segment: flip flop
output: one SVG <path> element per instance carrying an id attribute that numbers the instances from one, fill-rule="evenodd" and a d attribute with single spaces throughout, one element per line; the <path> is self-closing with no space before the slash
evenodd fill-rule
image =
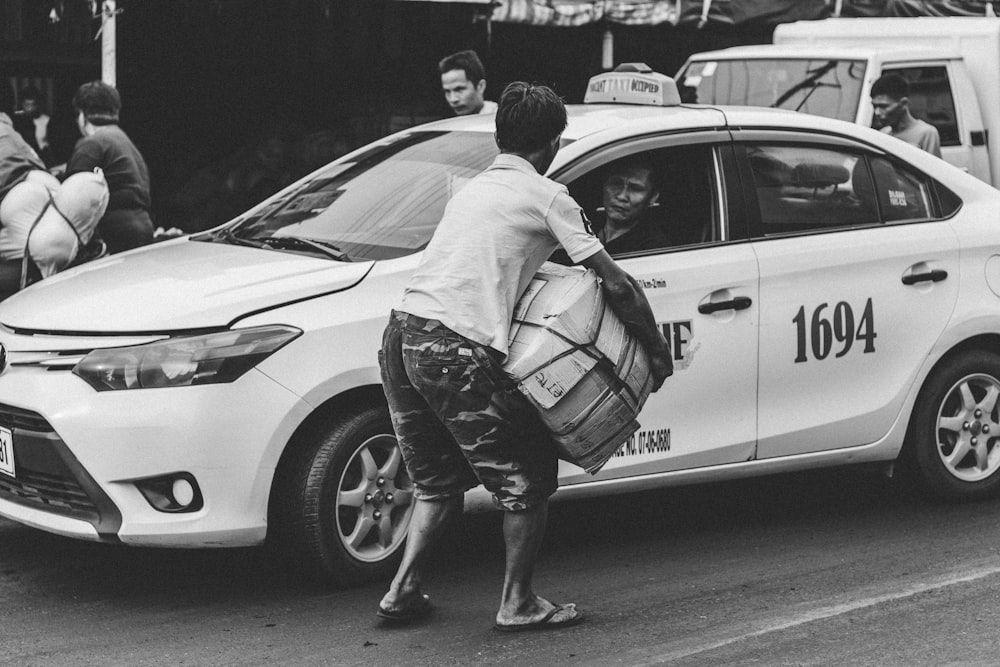
<path id="1" fill-rule="evenodd" d="M 430 603 L 428 595 L 424 594 L 417 598 L 415 602 L 399 609 L 388 609 L 379 605 L 376 615 L 381 618 L 397 622 L 408 622 L 420 619 L 428 616 L 431 612 L 433 607 Z"/>
<path id="2" fill-rule="evenodd" d="M 574 626 L 583 622 L 584 614 L 576 609 L 575 604 L 570 603 L 565 605 L 558 605 L 551 610 L 540 620 L 528 623 L 512 624 L 495 624 L 493 629 L 503 632 L 515 632 L 535 630 L 555 629 Z M 555 616 L 564 611 L 573 612 L 566 619 L 554 620 Z"/>

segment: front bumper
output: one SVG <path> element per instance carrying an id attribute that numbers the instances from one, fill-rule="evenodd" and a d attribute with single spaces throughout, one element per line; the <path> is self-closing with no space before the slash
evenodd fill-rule
<path id="1" fill-rule="evenodd" d="M 246 546 L 261 543 L 265 537 L 268 498 L 275 468 L 283 447 L 311 409 L 298 396 L 254 369 L 232 383 L 172 388 L 98 392 L 67 370 L 49 370 L 36 366 L 11 366 L 0 373 L 0 425 L 12 430 L 16 478 L 0 473 L 0 516 L 54 533 L 84 539 L 140 545 L 181 547 Z M 155 508 L 140 491 L 137 482 L 182 472 L 194 477 L 204 501 L 199 510 L 188 512 L 166 512 Z"/>
<path id="2" fill-rule="evenodd" d="M 79 462 L 48 422 L 39 413 L 0 404 L 0 425 L 11 430 L 17 443 L 16 477 L 0 474 L 0 500 L 18 507 L 8 507 L 7 517 L 41 528 L 35 515 L 40 512 L 52 515 L 47 523 L 52 531 L 73 537 L 117 541 L 117 533 L 121 523 L 121 516 L 116 506 Z"/>

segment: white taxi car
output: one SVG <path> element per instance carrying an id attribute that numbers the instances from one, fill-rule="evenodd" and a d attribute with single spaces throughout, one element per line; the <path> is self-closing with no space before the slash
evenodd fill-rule
<path id="1" fill-rule="evenodd" d="M 376 353 L 384 325 L 450 197 L 495 157 L 493 117 L 470 116 L 419 126 L 366 146 L 330 164 L 215 230 L 116 255 L 47 279 L 0 304 L 0 516 L 61 535 L 130 545 L 221 547 L 276 542 L 312 571 L 343 585 L 390 573 L 402 549 L 413 492 L 400 461 L 379 382 Z M 642 427 L 595 477 L 564 463 L 557 499 L 855 463 L 901 464 L 939 495 L 965 500 L 987 496 L 1000 485 L 1000 192 L 941 161 L 886 135 L 843 122 L 778 110 L 680 105 L 672 81 L 649 72 L 615 72 L 592 81 L 588 104 L 571 107 L 562 147 L 550 171 L 593 216 L 599 215 L 603 179 L 611 162 L 638 154 L 654 167 L 661 192 L 654 216 L 673 241 L 618 257 L 622 267 L 641 281 L 672 350 L 677 371 L 639 414 Z M 489 507 L 488 496 L 480 488 L 469 493 L 467 508 Z"/>

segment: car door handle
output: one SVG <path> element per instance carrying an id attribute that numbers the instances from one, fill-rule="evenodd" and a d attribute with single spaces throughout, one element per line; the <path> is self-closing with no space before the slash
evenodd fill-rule
<path id="1" fill-rule="evenodd" d="M 739 296 L 727 301 L 703 303 L 698 306 L 699 313 L 705 314 L 709 314 L 720 311 L 727 310 L 742 310 L 748 308 L 752 305 L 752 301 L 749 297 Z"/>
<path id="2" fill-rule="evenodd" d="M 923 282 L 938 282 L 947 278 L 947 271 L 938 269 L 927 272 L 916 274 L 904 275 L 901 282 L 905 285 L 912 285 Z"/>

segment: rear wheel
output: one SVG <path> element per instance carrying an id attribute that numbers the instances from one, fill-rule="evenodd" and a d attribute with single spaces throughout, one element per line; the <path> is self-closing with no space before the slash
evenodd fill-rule
<path id="1" fill-rule="evenodd" d="M 920 478 L 936 494 L 952 500 L 973 500 L 993 495 L 1000 486 L 1000 386 L 1000 356 L 989 352 L 976 350 L 961 353 L 949 361 L 930 376 L 917 399 L 910 431 L 910 445 Z"/>
<path id="2" fill-rule="evenodd" d="M 384 408 L 374 407 L 360 410 L 310 432 L 278 471 L 272 516 L 274 534 L 283 555 L 308 574 L 342 586 L 354 585 L 391 575 L 400 560 L 412 509 L 413 487 L 403 465 L 389 417 Z"/>

